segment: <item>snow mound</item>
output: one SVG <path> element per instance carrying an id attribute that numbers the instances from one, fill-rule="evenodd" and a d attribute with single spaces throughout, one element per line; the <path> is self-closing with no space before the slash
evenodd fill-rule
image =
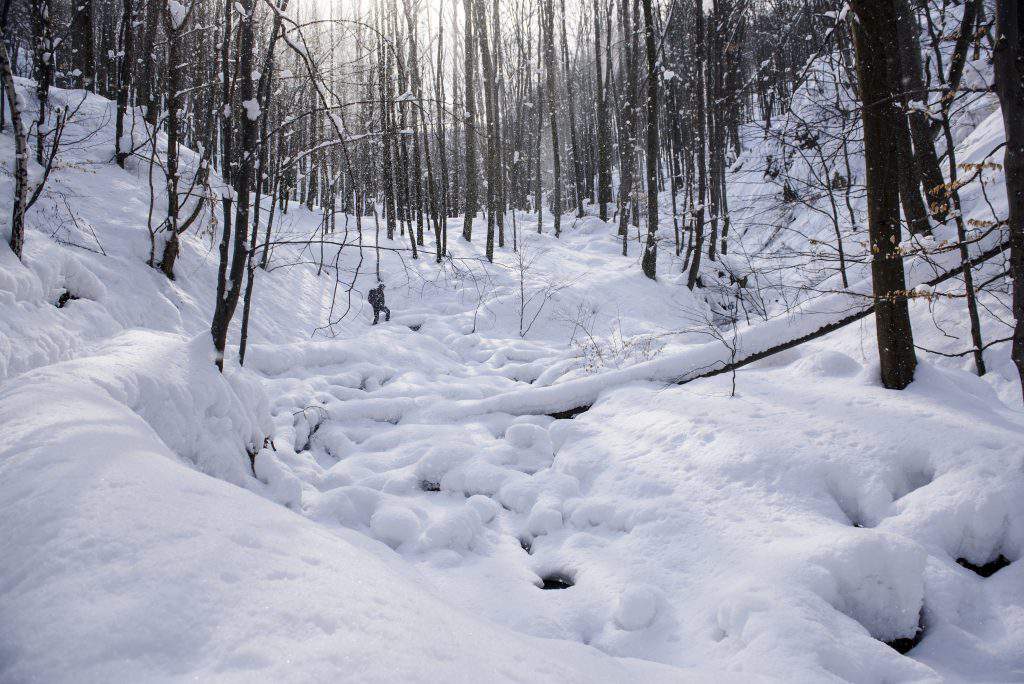
<path id="1" fill-rule="evenodd" d="M 657 590 L 652 587 L 640 585 L 629 587 L 620 595 L 614 617 L 616 624 L 624 630 L 633 631 L 644 629 L 654 621 L 661 598 Z"/>
<path id="2" fill-rule="evenodd" d="M 818 378 L 837 378 L 850 377 L 858 374 L 863 370 L 863 366 L 851 357 L 838 351 L 828 350 L 818 350 L 801 358 L 794 366 L 797 371 Z"/>
<path id="3" fill-rule="evenodd" d="M 110 394 L 124 390 L 76 380 L 76 364 L 61 364 L 72 380 L 64 385 L 40 384 L 38 374 L 0 390 L 0 416 L 6 429 L 0 452 L 0 495 L 6 510 L 0 521 L 5 550 L 0 566 L 0 619 L 4 626 L 0 680 L 66 682 L 200 680 L 305 682 L 356 672 L 363 681 L 491 678 L 572 681 L 680 681 L 681 671 L 639 661 L 619 660 L 580 645 L 530 638 L 479 620 L 435 597 L 424 579 L 400 568 L 395 558 L 379 555 L 355 533 L 333 532 L 263 498 L 181 464 L 145 420 Z M 75 644 L 55 655 L 54 644 Z"/>

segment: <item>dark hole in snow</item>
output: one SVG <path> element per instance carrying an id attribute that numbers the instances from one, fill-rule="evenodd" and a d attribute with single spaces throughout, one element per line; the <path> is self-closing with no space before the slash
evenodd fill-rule
<path id="1" fill-rule="evenodd" d="M 546 415 L 556 419 L 570 419 L 574 418 L 578 415 L 587 411 L 592 407 L 589 405 L 572 408 L 564 411 L 553 412 Z"/>
<path id="2" fill-rule="evenodd" d="M 850 497 L 838 492 L 832 491 L 832 497 L 836 504 L 850 525 L 856 528 L 872 527 L 866 523 L 859 507 Z"/>
<path id="3" fill-rule="evenodd" d="M 919 630 L 913 637 L 903 638 L 899 638 L 889 642 L 886 642 L 886 644 L 901 654 L 905 655 L 916 646 L 920 643 L 920 641 L 923 636 L 923 631 Z"/>
<path id="4" fill-rule="evenodd" d="M 1001 569 L 1009 565 L 1010 561 L 1001 553 L 995 559 L 982 565 L 976 565 L 972 563 L 965 558 L 957 558 L 956 562 L 963 567 L 985 578 L 989 577 Z"/>
<path id="5" fill-rule="evenodd" d="M 914 635 L 910 637 L 902 637 L 884 643 L 903 655 L 905 655 L 920 643 L 923 638 L 925 632 L 922 615 L 919 619 L 917 630 Z"/>
<path id="6" fill-rule="evenodd" d="M 414 324 L 408 326 L 411 331 L 417 332 L 422 328 L 421 324 Z"/>
<path id="7" fill-rule="evenodd" d="M 532 546 L 532 540 L 527 538 L 521 538 L 519 541 L 522 549 L 528 554 L 532 554 L 533 549 Z"/>
<path id="8" fill-rule="evenodd" d="M 425 492 L 439 492 L 441 488 L 439 483 L 426 480 L 422 480 L 420 483 L 420 489 Z"/>
<path id="9" fill-rule="evenodd" d="M 550 590 L 567 589 L 574 586 L 574 580 L 570 575 L 561 573 L 552 573 L 541 578 L 542 583 L 540 588 L 544 590 Z"/>
<path id="10" fill-rule="evenodd" d="M 80 299 L 69 291 L 65 290 L 59 297 L 55 305 L 58 308 L 64 308 L 69 301 L 77 300 Z"/>

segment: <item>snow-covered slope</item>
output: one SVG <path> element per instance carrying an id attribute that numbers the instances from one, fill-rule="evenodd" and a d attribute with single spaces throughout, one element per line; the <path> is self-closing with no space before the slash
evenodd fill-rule
<path id="1" fill-rule="evenodd" d="M 194 435 L 215 432 L 213 411 L 232 412 L 230 393 L 210 369 L 209 357 L 192 358 L 190 345 L 166 336 L 132 333 L 115 340 L 103 353 L 28 373 L 3 391 L 0 413 L 6 436 L 0 454 L 0 537 L 3 547 L 0 617 L 4 635 L 0 649 L 0 680 L 7 682 L 108 681 L 307 681 L 485 680 L 632 681 L 677 681 L 686 674 L 640 661 L 619 661 L 577 644 L 553 642 L 514 634 L 455 608 L 434 593 L 414 570 L 360 535 L 320 525 L 242 489 L 194 471 L 167 447 L 186 436 L 163 433 L 159 426 L 167 419 Z M 213 401 L 208 406 L 190 406 L 188 398 L 162 387 L 165 380 Z"/>
<path id="2" fill-rule="evenodd" d="M 364 226 L 365 246 L 342 249 L 336 286 L 333 246 L 306 249 L 278 246 L 270 272 L 259 272 L 247 366 L 216 373 L 207 340 L 217 256 L 206 228 L 186 234 L 175 282 L 147 266 L 148 164 L 111 165 L 110 103 L 91 95 L 77 126 L 88 144 L 71 146 L 31 215 L 24 265 L 0 245 L 0 544 L 0 681 L 359 680 L 698 681 L 1020 681 L 1024 676 L 1024 420 L 1003 344 L 985 352 L 993 372 L 978 380 L 965 359 L 923 358 L 915 384 L 899 394 L 878 386 L 871 318 L 741 370 L 734 389 L 728 375 L 671 388 L 665 382 L 730 356 L 731 330 L 710 338 L 710 310 L 683 286 L 680 260 L 663 248 L 658 283 L 641 276 L 636 242 L 626 258 L 613 228 L 592 217 L 566 221 L 562 240 L 538 234 L 532 216 L 516 216 L 525 261 L 501 250 L 493 267 L 452 231 L 454 258 L 440 270 L 430 258 L 381 257 L 393 321 L 371 329 L 364 294 L 374 281 L 372 226 Z M 815 328 L 860 301 L 849 294 L 784 298 L 802 282 L 764 283 L 767 318 L 735 331 L 739 354 Z M 731 174 L 738 216 L 729 267 L 756 266 L 765 246 L 758 222 L 775 202 L 752 149 Z M 911 305 L 918 344 L 949 352 L 965 348 L 962 301 L 938 297 Z M 979 108 L 977 123 L 960 131 L 962 160 L 980 161 L 1001 137 L 997 118 Z M 990 171 L 987 199 L 974 184 L 964 189 L 966 211 L 1001 210 L 999 175 Z M 295 206 L 280 227 L 289 236 L 309 236 L 319 224 L 319 214 Z M 828 234 L 814 211 L 791 210 L 805 241 Z M 1001 557 L 1012 562 L 986 579 L 957 563 L 982 566 Z M 906 657 L 882 642 L 917 636 L 921 641 Z M 988 337 L 1000 329 L 998 302 L 991 301 L 984 320 Z M 944 265 L 913 262 L 910 276 L 925 281 Z M 593 404 L 573 419 L 547 415 Z M 0 159 L 10 160 L 11 139 L 3 135 Z M 10 198 L 10 176 L 3 175 L 0 197 Z"/>

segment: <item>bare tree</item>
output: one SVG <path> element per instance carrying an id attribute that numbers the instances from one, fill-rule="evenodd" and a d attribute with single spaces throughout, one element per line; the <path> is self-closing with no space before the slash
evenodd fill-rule
<path id="1" fill-rule="evenodd" d="M 895 100 L 899 86 L 895 11 L 891 0 L 854 0 L 852 6 L 858 18 L 853 30 L 863 108 L 864 150 L 867 173 L 868 227 L 871 252 L 871 269 L 875 307 L 877 342 L 883 386 L 890 389 L 903 389 L 913 381 L 916 360 L 909 314 L 902 256 L 900 250 L 899 187 L 895 176 L 899 152 L 893 133 L 900 116 Z"/>
<path id="2" fill-rule="evenodd" d="M 1024 9 L 1017 0 L 996 0 L 996 39 L 994 55 L 996 88 L 1000 100 L 1006 136 L 1004 167 L 1008 207 L 1007 223 L 1010 241 L 1010 272 L 1013 290 L 1012 310 L 1015 320 L 1011 357 L 1017 368 L 1024 390 Z"/>
<path id="3" fill-rule="evenodd" d="M 546 87 L 546 99 L 552 143 L 553 175 L 553 184 L 551 205 L 553 214 L 554 234 L 558 238 L 561 233 L 562 198 L 561 193 L 561 166 L 558 127 L 557 98 L 557 64 L 554 45 L 554 13 L 553 0 L 542 0 L 544 67 Z"/>
<path id="4" fill-rule="evenodd" d="M 15 158 L 14 177 L 15 183 L 9 244 L 13 252 L 20 260 L 23 256 L 24 232 L 24 218 L 26 209 L 28 176 L 28 151 L 27 136 L 22 118 L 14 80 L 13 68 L 7 46 L 6 33 L 0 26 L 0 76 L 3 82 L 3 90 L 7 100 L 12 123 L 15 146 Z"/>
<path id="5" fill-rule="evenodd" d="M 648 227 L 647 238 L 642 261 L 642 268 L 645 275 L 653 280 L 656 276 L 657 264 L 658 198 L 658 84 L 657 59 L 655 45 L 652 0 L 642 0 L 645 24 L 644 37 L 647 68 L 647 84 L 646 107 L 647 118 L 646 135 L 646 170 Z"/>

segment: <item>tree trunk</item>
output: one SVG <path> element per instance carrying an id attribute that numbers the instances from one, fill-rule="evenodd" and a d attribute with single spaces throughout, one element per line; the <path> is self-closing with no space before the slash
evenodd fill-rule
<path id="1" fill-rule="evenodd" d="M 166 79 L 168 88 L 167 99 L 168 114 L 166 125 L 167 149 L 165 166 L 167 198 L 167 214 L 164 228 L 167 234 L 159 266 L 161 270 L 168 279 L 174 280 L 174 267 L 179 251 L 179 216 L 178 175 L 180 92 L 179 76 L 182 68 L 180 53 L 181 31 L 185 23 L 175 26 L 175 20 L 168 9 L 165 13 L 165 27 L 167 35 L 167 70 Z"/>
<path id="2" fill-rule="evenodd" d="M 486 174 L 487 178 L 487 226 L 485 254 L 489 262 L 493 262 L 495 238 L 496 191 L 498 183 L 497 177 L 500 172 L 497 147 L 496 112 L 496 79 L 488 35 L 485 8 L 483 0 L 476 0 L 476 25 L 474 31 L 477 38 L 484 77 L 483 86 L 486 118 L 487 144 Z"/>
<path id="3" fill-rule="evenodd" d="M 928 115 L 919 107 L 914 107 L 908 113 L 913 149 L 925 194 L 933 215 L 937 221 L 944 222 L 948 211 L 936 194 L 944 182 L 929 126 Z M 923 69 L 921 61 L 920 30 L 916 17 L 907 0 L 896 0 L 901 66 L 906 83 L 906 98 L 908 102 L 919 103 L 923 107 L 928 100 L 928 93 L 923 77 Z"/>
<path id="4" fill-rule="evenodd" d="M 36 125 L 36 160 L 41 166 L 44 162 L 44 143 L 46 136 L 46 117 L 48 106 L 49 89 L 53 82 L 54 70 L 54 63 L 51 8 L 48 0 L 33 0 L 33 28 L 34 36 L 33 66 L 38 106 Z"/>
<path id="5" fill-rule="evenodd" d="M 635 34 L 631 19 L 629 5 L 630 0 L 621 0 L 620 5 L 622 60 L 621 68 L 625 73 L 619 78 L 624 81 L 619 130 L 619 147 L 620 175 L 617 202 L 617 209 L 619 213 L 619 234 L 622 238 L 623 257 L 627 254 L 627 243 L 629 208 L 630 198 L 633 190 L 636 160 L 637 126 L 637 90 Z"/>
<path id="6" fill-rule="evenodd" d="M 378 41 L 378 73 L 380 104 L 380 120 L 382 153 L 381 168 L 383 179 L 383 189 L 384 211 L 386 223 L 386 235 L 389 240 L 394 238 L 396 219 L 395 192 L 396 180 L 394 176 L 392 112 L 393 108 L 388 77 L 390 72 L 390 45 L 381 37 Z"/>
<path id="7" fill-rule="evenodd" d="M 239 102 L 250 103 L 241 115 L 240 150 L 240 160 L 232 177 L 236 200 L 236 212 L 234 224 L 233 247 L 228 281 L 218 281 L 218 295 L 211 324 L 211 333 L 216 353 L 215 362 L 219 370 L 223 371 L 224 359 L 228 329 L 239 299 L 245 272 L 250 203 L 250 185 L 257 156 L 258 123 L 260 106 L 251 75 L 253 71 L 254 31 L 253 0 L 239 0 L 244 13 L 240 17 L 238 54 L 239 58 L 239 71 L 242 76 L 239 80 Z M 222 251 L 221 273 L 225 272 L 224 255 Z"/>
<path id="8" fill-rule="evenodd" d="M 950 60 L 949 75 L 946 79 L 951 93 L 955 93 L 959 86 L 967 59 L 968 50 L 974 35 L 979 6 L 982 0 L 968 0 L 964 3 L 962 21 Z"/>
<path id="9" fill-rule="evenodd" d="M 74 53 L 73 64 L 78 73 L 74 75 L 72 82 L 76 88 L 93 89 L 96 70 L 94 50 L 93 0 L 72 0 L 72 22 L 71 26 L 72 46 Z"/>
<path id="10" fill-rule="evenodd" d="M 557 90 L 557 65 L 554 46 L 554 26 L 553 19 L 554 13 L 553 0 L 544 0 L 544 5 L 542 10 L 544 21 L 544 27 L 543 31 L 547 104 L 552 141 L 553 172 L 554 172 L 552 201 L 554 229 L 555 236 L 560 238 L 561 226 L 562 201 L 561 192 L 561 164 L 558 137 L 557 106 L 556 94 Z"/>
<path id="11" fill-rule="evenodd" d="M 159 2 L 146 2 L 146 23 L 141 53 L 145 66 L 139 86 L 138 100 L 145 106 L 144 118 L 154 135 L 157 122 L 160 102 L 158 86 L 158 74 L 156 53 L 157 49 L 156 43 L 158 26 L 162 10 Z"/>
<path id="12" fill-rule="evenodd" d="M 900 115 L 894 100 L 899 90 L 895 15 L 893 0 L 856 0 L 851 4 L 859 19 L 854 31 L 863 118 L 869 238 L 872 254 L 871 270 L 876 313 L 876 330 L 882 385 L 890 389 L 903 389 L 913 381 L 916 360 L 909 314 L 902 256 L 899 250 L 900 234 L 898 181 L 897 177 L 898 145 L 892 134 Z"/>
<path id="13" fill-rule="evenodd" d="M 473 31 L 473 0 L 464 0 L 465 26 L 464 40 L 465 46 L 464 76 L 465 80 L 465 110 L 463 114 L 465 129 L 465 182 L 466 186 L 463 231 L 463 239 L 471 242 L 473 222 L 477 211 L 477 192 L 476 147 L 477 143 L 476 118 L 476 97 L 474 81 L 476 68 L 475 61 L 476 46 Z"/>
<path id="14" fill-rule="evenodd" d="M 657 106 L 658 84 L 653 18 L 652 0 L 642 0 L 645 25 L 644 37 L 647 66 L 647 90 L 646 107 L 647 111 L 646 144 L 647 201 L 648 223 L 647 239 L 642 260 L 642 270 L 649 279 L 656 279 L 658 216 L 658 180 L 657 176 L 658 154 L 658 110 Z"/>
<path id="15" fill-rule="evenodd" d="M 577 207 L 577 217 L 582 218 L 584 214 L 583 202 L 584 194 L 583 167 L 579 150 L 575 101 L 574 75 L 570 72 L 570 66 L 568 52 L 568 37 L 566 29 L 565 13 L 565 0 L 560 0 L 561 38 L 562 36 L 561 48 L 563 77 L 565 81 L 566 99 L 568 111 L 570 146 L 574 176 L 574 188 Z"/>
<path id="16" fill-rule="evenodd" d="M 0 77 L 3 81 L 3 89 L 9 105 L 15 145 L 14 174 L 15 183 L 10 236 L 9 243 L 12 250 L 20 260 L 23 256 L 24 232 L 24 218 L 26 202 L 28 171 L 28 152 L 27 136 L 21 116 L 14 80 L 13 68 L 7 48 L 6 38 L 4 27 L 0 27 Z"/>
<path id="17" fill-rule="evenodd" d="M 1000 100 L 1006 136 L 1004 167 L 1008 207 L 1007 223 L 1010 241 L 1010 273 L 1013 285 L 1012 309 L 1015 320 L 1011 357 L 1017 368 L 1024 391 L 1024 10 L 1018 0 L 996 0 L 996 39 L 994 55 L 996 89 Z"/>
<path id="18" fill-rule="evenodd" d="M 697 175 L 698 195 L 693 237 L 693 255 L 688 275 L 687 286 L 691 291 L 698 283 L 702 249 L 704 238 L 704 206 L 706 194 L 706 181 L 707 175 L 705 149 L 704 50 L 704 17 L 702 0 L 695 0 L 694 40 L 695 49 L 694 68 L 696 75 L 693 97 L 696 101 L 697 119 L 695 141 L 698 162 Z"/>
<path id="19" fill-rule="evenodd" d="M 598 1 L 594 0 L 594 40 L 596 91 L 595 95 L 596 101 L 597 173 L 598 179 L 597 198 L 599 206 L 599 216 L 602 221 L 608 221 L 608 204 L 611 200 L 610 134 L 608 126 L 608 115 L 607 96 L 602 72 L 599 9 Z"/>
<path id="20" fill-rule="evenodd" d="M 125 120 L 127 111 L 134 57 L 133 44 L 134 30 L 132 25 L 133 13 L 133 0 L 123 0 L 123 12 L 121 29 L 122 45 L 122 53 L 119 60 L 115 131 L 115 159 L 118 166 L 124 168 L 126 160 L 133 146 L 132 138 L 124 139 L 126 124 Z"/>

